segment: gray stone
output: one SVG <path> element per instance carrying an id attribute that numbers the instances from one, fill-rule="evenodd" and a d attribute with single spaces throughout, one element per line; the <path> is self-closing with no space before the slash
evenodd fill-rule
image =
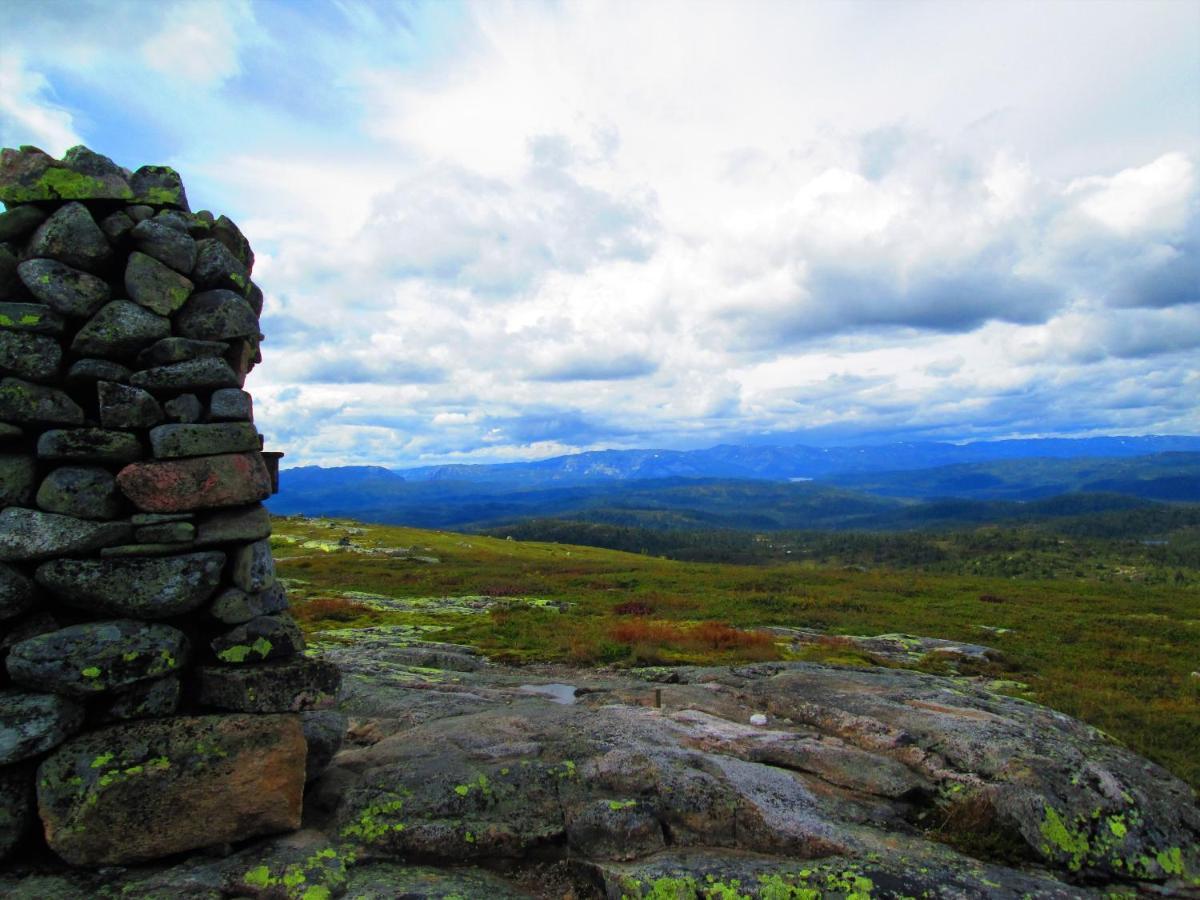
<path id="1" fill-rule="evenodd" d="M 0 329 L 0 372 L 35 381 L 49 380 L 58 373 L 62 358 L 62 351 L 59 342 L 54 338 L 47 336 Z"/>
<path id="2" fill-rule="evenodd" d="M 248 392 L 235 388 L 225 388 L 213 392 L 210 402 L 209 419 L 215 421 L 253 421 L 253 414 L 252 397 Z"/>
<path id="3" fill-rule="evenodd" d="M 88 358 L 79 360 L 70 367 L 67 374 L 67 381 L 71 384 L 89 384 L 100 381 L 105 381 L 122 384 L 127 383 L 131 373 L 130 369 L 118 363 L 109 360 Z"/>
<path id="4" fill-rule="evenodd" d="M 182 336 L 201 340 L 218 341 L 235 338 L 256 337 L 259 333 L 259 323 L 252 309 L 244 298 L 230 290 L 209 290 L 193 295 L 180 311 L 175 320 L 178 333 Z"/>
<path id="5" fill-rule="evenodd" d="M 61 315 L 44 304 L 13 302 L 0 302 L 0 328 L 8 330 L 32 333 L 57 335 L 63 332 L 65 324 Z"/>
<path id="6" fill-rule="evenodd" d="M 155 211 L 153 207 L 145 204 L 136 204 L 125 207 L 125 212 L 130 217 L 133 222 L 138 223 L 151 218 L 155 215 Z"/>
<path id="7" fill-rule="evenodd" d="M 16 569 L 10 566 L 0 563 L 0 620 L 9 620 L 27 610 L 32 606 L 35 597 L 33 583 Z"/>
<path id="8" fill-rule="evenodd" d="M 49 216 L 46 211 L 34 206 L 19 206 L 0 213 L 0 242 L 18 241 L 30 234 Z"/>
<path id="9" fill-rule="evenodd" d="M 115 246 L 119 245 L 134 228 L 135 222 L 126 212 L 116 211 L 102 219 L 99 224 L 102 231 L 111 244 Z"/>
<path id="10" fill-rule="evenodd" d="M 72 429 L 53 429 L 45 431 L 38 439 L 37 450 L 39 458 L 50 459 L 118 463 L 128 463 L 141 458 L 143 454 L 142 447 L 135 435 L 128 432 L 94 428 L 76 428 Z"/>
<path id="11" fill-rule="evenodd" d="M 196 242 L 196 261 L 191 273 L 192 278 L 200 290 L 222 289 L 231 290 L 242 296 L 248 288 L 250 273 L 246 266 L 235 257 L 225 245 L 215 238 L 207 238 Z"/>
<path id="12" fill-rule="evenodd" d="M 246 299 L 252 310 L 256 316 L 261 316 L 264 303 L 264 297 L 262 289 L 252 280 L 246 293 Z"/>
<path id="13" fill-rule="evenodd" d="M 154 257 L 135 250 L 129 255 L 124 277 L 124 284 L 127 292 L 133 301 L 160 315 L 169 316 L 181 307 L 190 295 L 193 288 L 191 281 Z"/>
<path id="14" fill-rule="evenodd" d="M 253 506 L 234 509 L 222 510 L 205 515 L 198 521 L 196 541 L 201 544 L 213 544 L 244 541 L 256 541 L 269 537 L 271 530 L 270 512 L 259 503 Z"/>
<path id="15" fill-rule="evenodd" d="M 326 660 L 301 657 L 282 662 L 256 666 L 201 666 L 196 669 L 196 701 L 203 707 L 250 713 L 290 712 L 327 708 L 335 703 L 341 682 L 341 674 L 337 666 Z"/>
<path id="16" fill-rule="evenodd" d="M 132 230 L 132 237 L 138 250 L 158 260 L 177 272 L 186 274 L 191 272 L 196 262 L 196 243 L 186 232 L 170 226 L 165 221 L 155 219 L 138 223 Z"/>
<path id="17" fill-rule="evenodd" d="M 225 215 L 221 215 L 211 226 L 211 235 L 228 249 L 233 257 L 245 267 L 247 274 L 253 267 L 255 258 L 249 242 L 234 222 Z"/>
<path id="18" fill-rule="evenodd" d="M 35 576 L 38 583 L 67 605 L 101 615 L 153 620 L 170 618 L 196 609 L 203 605 L 219 587 L 226 556 L 218 551 L 168 557 L 117 559 L 58 559 L 39 565 Z"/>
<path id="19" fill-rule="evenodd" d="M 28 256 L 57 260 L 73 268 L 94 271 L 106 264 L 111 257 L 112 251 L 105 236 L 84 205 L 78 202 L 69 202 L 61 207 L 36 229 L 26 250 Z"/>
<path id="20" fill-rule="evenodd" d="M 284 586 L 278 582 L 258 593 L 248 593 L 237 588 L 228 588 L 220 593 L 213 602 L 210 608 L 210 614 L 217 620 L 230 625 L 242 624 L 258 617 L 284 611 L 289 607 Z"/>
<path id="21" fill-rule="evenodd" d="M 271 494 L 270 476 L 260 452 L 168 460 L 150 460 L 131 464 L 117 473 L 118 487 L 143 512 L 168 513 L 242 506 L 263 500 Z"/>
<path id="22" fill-rule="evenodd" d="M 164 421 L 164 412 L 156 399 L 149 393 L 139 388 L 105 381 L 97 383 L 100 423 L 105 428 L 126 428 L 137 429 L 150 428 Z"/>
<path id="23" fill-rule="evenodd" d="M 348 725 L 348 717 L 337 710 L 328 709 L 308 711 L 301 713 L 302 728 L 307 745 L 306 774 L 305 781 L 310 782 L 323 773 L 341 748 Z"/>
<path id="24" fill-rule="evenodd" d="M 91 714 L 95 721 L 104 724 L 128 720 L 169 716 L 176 712 L 180 704 L 182 689 L 181 680 L 177 677 L 168 677 L 136 684 L 126 689 L 114 692 L 110 700 L 106 697 L 92 705 Z"/>
<path id="25" fill-rule="evenodd" d="M 168 513 L 134 513 L 129 519 L 134 526 L 144 526 L 180 522 L 192 522 L 195 518 L 195 514 L 190 512 Z"/>
<path id="26" fill-rule="evenodd" d="M 82 554 L 120 543 L 131 535 L 131 526 L 124 522 L 94 522 L 61 515 L 16 507 L 8 507 L 0 512 L 0 560 L 11 561 L 38 560 L 56 556 Z"/>
<path id="27" fill-rule="evenodd" d="M 0 380 L 0 419 L 13 423 L 30 424 L 82 424 L 84 420 L 83 410 L 65 393 L 56 389 L 30 383 L 19 379 L 6 377 Z"/>
<path id="28" fill-rule="evenodd" d="M 0 770 L 0 862 L 13 853 L 31 830 L 35 817 L 35 803 L 34 799 L 35 769 L 32 764 L 6 767 Z M 44 895 L 36 900 L 43 900 Z M 1 894 L 4 886 L 0 886 Z"/>
<path id="29" fill-rule="evenodd" d="M 117 545 L 101 549 L 99 555 L 103 559 L 137 558 L 158 557 L 179 555 L 194 551 L 195 547 L 192 542 L 170 543 L 159 543 L 134 543 Z"/>
<path id="30" fill-rule="evenodd" d="M 59 162 L 34 146 L 23 146 L 18 149 L 4 148 L 0 153 L 0 200 L 9 205 L 41 201 L 87 199 L 126 199 L 130 193 L 130 187 L 121 176 L 114 176 L 112 170 L 100 171 L 101 165 L 86 155 Z M 76 171 L 72 166 L 89 169 L 93 171 Z"/>
<path id="31" fill-rule="evenodd" d="M 137 372 L 130 379 L 131 384 L 153 391 L 186 391 L 238 386 L 238 377 L 225 359 L 211 358 L 200 358 Z"/>
<path id="32" fill-rule="evenodd" d="M 248 665 L 290 658 L 302 653 L 305 645 L 303 635 L 294 620 L 286 614 L 258 617 L 235 627 L 212 640 L 210 644 L 219 661 L 235 665 Z"/>
<path id="33" fill-rule="evenodd" d="M 188 424 L 195 423 L 199 421 L 203 414 L 203 405 L 195 394 L 183 394 L 163 404 L 168 420 Z"/>
<path id="34" fill-rule="evenodd" d="M 72 351 L 77 354 L 119 358 L 132 357 L 145 347 L 169 335 L 171 330 L 171 321 L 127 300 L 116 300 L 106 305 L 78 332 L 71 345 Z"/>
<path id="35" fill-rule="evenodd" d="M 32 295 L 56 312 L 68 317 L 85 318 L 92 316 L 111 298 L 111 291 L 107 283 L 102 279 L 53 259 L 36 258 L 20 263 L 18 267 L 19 276 Z"/>
<path id="36" fill-rule="evenodd" d="M 139 354 L 138 365 L 146 368 L 172 364 L 198 358 L 213 357 L 223 357 L 228 350 L 228 345 L 222 342 L 204 341 L 178 337 L 171 337 L 159 341 Z"/>
<path id="37" fill-rule="evenodd" d="M 28 506 L 32 502 L 36 485 L 36 462 L 32 457 L 22 454 L 1 454 L 0 459 L 0 506 Z"/>
<path id="38" fill-rule="evenodd" d="M 152 451 L 155 458 L 176 458 L 233 453 L 260 449 L 261 443 L 257 430 L 251 423 L 232 422 L 212 424 L 168 424 L 152 428 L 149 434 Z"/>
<path id="39" fill-rule="evenodd" d="M 37 492 L 37 505 L 44 511 L 77 517 L 82 519 L 107 520 L 116 518 L 122 513 L 122 498 L 116 487 L 115 477 L 105 469 L 98 467 L 61 467 L 51 472 L 42 482 Z"/>
<path id="40" fill-rule="evenodd" d="M 180 521 L 141 526 L 136 528 L 134 534 L 134 541 L 140 543 L 162 543 L 179 544 L 193 541 L 195 534 L 195 527 L 192 523 Z"/>
<path id="41" fill-rule="evenodd" d="M 156 207 L 167 206 L 187 211 L 188 204 L 181 178 L 174 169 L 164 166 L 143 166 L 134 172 L 130 180 L 134 200 L 139 203 L 149 204 Z"/>
<path id="42" fill-rule="evenodd" d="M 59 695 L 13 690 L 0 690 L 0 766 L 7 765 L 39 755 L 59 745 L 80 729 L 84 720 L 84 710 L 79 704 Z"/>
<path id="43" fill-rule="evenodd" d="M 266 589 L 275 583 L 275 567 L 269 540 L 260 540 L 241 546 L 232 551 L 230 562 L 230 579 L 235 586 L 249 593 L 255 593 Z"/>
<path id="44" fill-rule="evenodd" d="M 77 738 L 60 747 L 38 770 L 38 801 L 48 844 L 63 859 L 75 866 L 124 865 L 298 828 L 301 820 L 306 747 L 299 719 L 294 715 L 179 717 L 146 720 L 116 725 Z M 212 893 L 134 890 L 126 896 L 157 897 L 212 897 Z M 246 897 L 245 890 L 228 892 Z"/>
<path id="45" fill-rule="evenodd" d="M 83 145 L 77 145 L 67 150 L 62 159 L 62 165 L 73 174 L 86 177 L 79 180 L 79 193 L 74 199 L 86 200 L 107 199 L 129 199 L 130 189 L 128 182 L 129 172 L 115 163 L 112 159 L 96 152 Z M 85 190 L 82 184 L 86 182 L 90 182 Z"/>
<path id="46" fill-rule="evenodd" d="M 165 209 L 157 213 L 154 217 L 155 221 L 182 234 L 189 235 L 195 239 L 196 224 L 199 220 L 199 214 L 186 213 L 178 210 Z M 207 232 L 208 225 L 206 224 L 203 231 Z"/>
<path id="47" fill-rule="evenodd" d="M 188 643 L 184 634 L 176 628 L 126 619 L 94 622 L 72 626 L 20 642 L 11 649 L 6 663 L 11 679 L 19 684 L 74 696 L 86 696 L 118 689 L 171 674 L 180 669 L 187 660 Z"/>

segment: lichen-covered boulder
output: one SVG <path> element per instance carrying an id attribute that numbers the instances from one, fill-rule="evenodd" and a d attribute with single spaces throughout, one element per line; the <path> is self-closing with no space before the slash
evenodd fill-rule
<path id="1" fill-rule="evenodd" d="M 244 591 L 251 593 L 263 591 L 275 583 L 275 566 L 269 542 L 264 539 L 237 548 L 231 555 L 230 566 L 231 570 L 230 577 L 234 585 Z"/>
<path id="2" fill-rule="evenodd" d="M 255 426 L 245 421 L 207 424 L 168 424 L 152 428 L 149 435 L 153 455 L 157 458 L 181 458 L 260 450 L 261 440 Z"/>
<path id="3" fill-rule="evenodd" d="M 238 375 L 224 358 L 194 358 L 181 362 L 140 371 L 131 376 L 130 384 L 149 390 L 167 392 L 201 390 L 239 386 Z"/>
<path id="4" fill-rule="evenodd" d="M 80 729 L 84 720 L 84 707 L 69 699 L 55 694 L 35 693 L 17 690 L 0 690 L 0 767 L 39 755 L 57 746 Z"/>
<path id="5" fill-rule="evenodd" d="M 238 665 L 259 663 L 289 658 L 303 652 L 305 644 L 300 628 L 288 614 L 260 616 L 238 626 L 212 640 L 211 646 L 218 659 L 225 663 Z"/>
<path id="6" fill-rule="evenodd" d="M 160 315 L 169 316 L 181 307 L 190 295 L 194 286 L 190 280 L 159 260 L 147 254 L 136 251 L 129 256 L 124 275 L 124 284 L 129 297 L 135 302 Z M 164 228 L 169 234 L 173 232 Z M 152 225 L 148 222 L 141 225 Z"/>
<path id="7" fill-rule="evenodd" d="M 95 466 L 65 466 L 54 470 L 43 480 L 37 492 L 37 505 L 45 511 L 84 519 L 109 520 L 118 517 L 122 511 L 122 498 L 117 490 L 114 476 L 105 469 Z"/>
<path id="8" fill-rule="evenodd" d="M 191 273 L 193 280 L 200 289 L 224 289 L 244 294 L 249 284 L 249 269 L 221 242 L 215 238 L 206 238 L 196 243 L 196 261 Z"/>
<path id="9" fill-rule="evenodd" d="M 271 533 L 271 523 L 269 511 L 259 503 L 252 506 L 237 509 L 219 510 L 205 515 L 198 520 L 196 540 L 198 544 L 210 544 L 246 541 L 254 541 L 268 537 Z"/>
<path id="10" fill-rule="evenodd" d="M 58 200 L 128 200 L 133 198 L 133 192 L 126 178 L 127 174 L 108 159 L 82 146 L 70 148 L 61 160 L 56 160 L 36 147 L 23 146 L 18 149 L 4 148 L 0 153 L 0 201 L 10 204 Z"/>
<path id="11" fill-rule="evenodd" d="M 282 662 L 256 666 L 202 666 L 196 669 L 196 702 L 205 707 L 249 713 L 292 712 L 330 707 L 336 700 L 341 682 L 341 672 L 337 666 L 326 660 L 300 657 Z"/>
<path id="12" fill-rule="evenodd" d="M 157 206 L 170 206 L 186 212 L 189 206 L 182 181 L 178 173 L 170 167 L 149 165 L 139 168 L 131 175 L 130 182 L 135 202 Z"/>
<path id="13" fill-rule="evenodd" d="M 35 577 L 37 582 L 51 592 L 64 604 L 105 616 L 117 616 L 151 620 L 172 618 L 200 607 L 219 587 L 226 556 L 218 551 L 154 558 L 58 559 L 39 565 Z"/>
<path id="14" fill-rule="evenodd" d="M 285 590 L 281 583 L 277 582 L 263 591 L 251 593 L 232 587 L 221 592 L 212 602 L 209 612 L 214 619 L 229 625 L 242 624 L 260 616 L 268 615 L 288 609 L 288 603 Z"/>
<path id="15" fill-rule="evenodd" d="M 43 304 L 36 303 L 0 301 L 0 328 L 30 333 L 57 335 L 63 332 L 65 325 L 62 315 Z"/>
<path id="16" fill-rule="evenodd" d="M 35 381 L 42 381 L 50 379 L 58 373 L 62 359 L 62 350 L 58 341 L 48 336 L 0 329 L 0 372 Z"/>
<path id="17" fill-rule="evenodd" d="M 82 424 L 84 420 L 83 410 L 64 392 L 54 388 L 33 384 L 17 378 L 3 378 L 0 382 L 0 419 L 19 424 Z"/>
<path id="18" fill-rule="evenodd" d="M 143 220 L 132 227 L 131 234 L 138 251 L 154 258 L 177 272 L 185 275 L 191 272 L 196 260 L 196 243 L 186 232 L 170 226 L 164 220 Z"/>
<path id="19" fill-rule="evenodd" d="M 229 349 L 225 343 L 217 341 L 204 341 L 179 337 L 163 338 L 140 353 L 138 357 L 138 365 L 149 368 L 173 364 L 199 358 L 211 357 L 222 357 Z"/>
<path id="20" fill-rule="evenodd" d="M 131 526 L 125 522 L 97 522 L 17 507 L 9 507 L 0 512 L 0 560 L 15 561 L 44 559 L 55 556 L 80 554 L 121 543 L 131 535 Z"/>
<path id="21" fill-rule="evenodd" d="M 234 388 L 227 388 L 214 391 L 210 400 L 209 417 L 211 421 L 253 421 L 253 407 L 251 395 L 246 391 Z"/>
<path id="22" fill-rule="evenodd" d="M 164 421 L 165 416 L 161 406 L 153 396 L 144 390 L 127 385 L 101 380 L 97 385 L 100 421 L 103 427 L 115 429 L 139 429 L 152 427 Z"/>
<path id="23" fill-rule="evenodd" d="M 257 318 L 244 298 L 231 290 L 217 289 L 194 294 L 183 307 L 176 318 L 176 326 L 179 334 L 185 337 L 202 340 L 215 341 L 258 335 L 259 329 Z"/>
<path id="24" fill-rule="evenodd" d="M 100 309 L 76 335 L 71 346 L 72 353 L 122 359 L 136 355 L 143 348 L 171 334 L 170 320 L 130 301 L 121 299 L 109 303 Z"/>
<path id="25" fill-rule="evenodd" d="M 266 499 L 271 493 L 270 477 L 260 453 L 242 453 L 174 460 L 148 461 L 134 463 L 121 470 L 117 477 L 118 485 L 126 496 L 143 511 L 166 513 L 232 506 L 240 506 Z"/>
<path id="26" fill-rule="evenodd" d="M 128 463 L 143 456 L 142 445 L 134 434 L 125 431 L 95 428 L 76 428 L 72 429 L 53 429 L 45 431 L 38 439 L 37 450 L 39 458 L 57 460 L 72 460 L 117 463 Z"/>
<path id="27" fill-rule="evenodd" d="M 118 689 L 164 676 L 179 670 L 186 660 L 189 647 L 184 633 L 170 626 L 129 620 L 112 620 L 75 625 L 25 640 L 13 646 L 6 662 L 9 675 L 17 684 L 74 696 L 85 696 Z"/>
<path id="28" fill-rule="evenodd" d="M 38 804 L 50 848 L 74 865 L 121 865 L 299 827 L 304 782 L 306 746 L 298 716 L 278 715 L 181 717 L 132 722 L 84 735 L 59 748 L 38 770 Z"/>
<path id="29" fill-rule="evenodd" d="M 122 384 L 127 383 L 131 374 L 131 370 L 125 366 L 111 360 L 88 358 L 77 361 L 70 366 L 67 375 L 67 383 L 74 385 L 85 385 L 90 386 L 99 381 L 103 381 Z"/>
<path id="30" fill-rule="evenodd" d="M 103 279 L 55 260 L 35 258 L 27 260 L 18 266 L 18 274 L 30 293 L 56 313 L 67 317 L 86 318 L 93 316 L 112 296 L 109 286 Z"/>
<path id="31" fill-rule="evenodd" d="M 332 709 L 304 711 L 301 715 L 302 726 L 307 745 L 306 781 L 312 781 L 325 771 L 341 747 L 348 727 L 348 717 L 339 711 Z"/>
<path id="32" fill-rule="evenodd" d="M 73 268 L 94 271 L 108 262 L 112 255 L 112 249 L 105 236 L 84 205 L 78 202 L 71 202 L 62 206 L 37 228 L 29 242 L 26 253 L 31 257 L 54 259 Z"/>
<path id="33" fill-rule="evenodd" d="M 15 207 L 4 212 L 0 212 L 0 242 L 18 241 L 28 236 L 47 218 L 48 212 L 36 206 L 26 205 Z"/>

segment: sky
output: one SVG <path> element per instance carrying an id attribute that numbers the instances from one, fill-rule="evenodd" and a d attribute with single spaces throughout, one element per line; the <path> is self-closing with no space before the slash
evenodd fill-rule
<path id="1" fill-rule="evenodd" d="M 263 363 L 249 377 L 259 428 L 289 464 L 420 464 L 522 460 L 600 448 L 695 448 L 730 443 L 825 445 L 1057 435 L 1200 433 L 1200 1 L 1124 2 L 672 2 L 393 2 L 242 0 L 5 0 L 0 45 L 0 145 L 34 144 L 56 155 L 81 142 L 125 165 L 168 164 L 181 171 L 193 206 L 233 217 L 256 248 L 255 279 L 265 291 Z"/>

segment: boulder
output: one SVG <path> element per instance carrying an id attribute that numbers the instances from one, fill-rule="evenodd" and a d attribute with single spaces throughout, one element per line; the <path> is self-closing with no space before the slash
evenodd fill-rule
<path id="1" fill-rule="evenodd" d="M 281 662 L 254 666 L 200 666 L 195 671 L 196 690 L 195 701 L 204 707 L 250 713 L 293 712 L 331 707 L 336 700 L 341 682 L 340 669 L 328 660 L 300 657 Z"/>
<path id="2" fill-rule="evenodd" d="M 131 236 L 138 251 L 154 258 L 179 273 L 186 274 L 191 272 L 196 262 L 196 243 L 188 234 L 170 226 L 161 220 L 148 220 L 137 223 L 132 229 Z"/>
<path id="3" fill-rule="evenodd" d="M 254 541 L 269 537 L 271 533 L 271 521 L 269 511 L 259 503 L 245 508 L 221 510 L 203 515 L 198 521 L 196 539 L 198 544 L 214 544 L 231 542 Z"/>
<path id="4" fill-rule="evenodd" d="M 62 348 L 54 337 L 0 329 L 0 373 L 12 375 L 33 381 L 47 381 L 58 373 L 62 359 Z"/>
<path id="5" fill-rule="evenodd" d="M 143 166 L 134 172 L 130 180 L 134 200 L 139 203 L 155 206 L 170 206 L 187 212 L 188 204 L 181 178 L 174 169 L 164 166 Z"/>
<path id="6" fill-rule="evenodd" d="M 346 715 L 334 709 L 302 711 L 301 718 L 303 732 L 307 745 L 306 774 L 305 778 L 306 782 L 314 780 L 325 771 L 341 747 L 348 727 L 348 719 Z"/>
<path id="7" fill-rule="evenodd" d="M 157 458 L 176 458 L 202 456 L 260 450 L 261 440 L 253 424 L 241 422 L 213 424 L 167 424 L 152 428 L 149 435 L 153 455 Z"/>
<path id="8" fill-rule="evenodd" d="M 36 463 L 33 458 L 24 454 L 0 454 L 0 506 L 29 506 L 33 500 L 36 484 Z"/>
<path id="9" fill-rule="evenodd" d="M 112 257 L 112 250 L 105 236 L 84 205 L 78 202 L 69 202 L 62 206 L 40 225 L 34 233 L 26 250 L 27 256 L 57 260 L 73 268 L 94 271 L 104 266 Z"/>
<path id="10" fill-rule="evenodd" d="M 176 672 L 186 662 L 188 643 L 184 633 L 170 626 L 130 620 L 108 620 L 75 625 L 19 642 L 11 648 L 6 664 L 11 678 L 18 684 L 73 696 L 85 696 L 124 688 L 139 682 L 151 680 Z"/>
<path id="11" fill-rule="evenodd" d="M 66 466 L 53 470 L 42 482 L 37 493 L 37 504 L 42 510 L 83 519 L 106 520 L 117 518 L 122 512 L 122 498 L 117 489 L 114 476 L 104 468 L 93 466 Z"/>
<path id="12" fill-rule="evenodd" d="M 38 207 L 26 205 L 14 208 L 0 213 L 0 242 L 19 241 L 33 232 L 48 217 L 48 212 Z"/>
<path id="13" fill-rule="evenodd" d="M 36 571 L 35 580 L 67 605 L 101 615 L 153 620 L 171 618 L 191 611 L 203 605 L 219 587 L 226 556 L 218 551 L 154 558 L 58 559 L 42 564 Z"/>
<path id="14" fill-rule="evenodd" d="M 218 341 L 203 341 L 179 337 L 170 337 L 161 340 L 141 352 L 138 357 L 138 365 L 147 368 L 168 365 L 193 359 L 209 357 L 223 357 L 228 350 L 228 345 Z"/>
<path id="15" fill-rule="evenodd" d="M 213 392 L 210 402 L 208 417 L 210 421 L 243 421 L 248 422 L 253 420 L 253 412 L 252 397 L 248 392 L 235 388 L 225 388 Z"/>
<path id="16" fill-rule="evenodd" d="M 110 360 L 86 358 L 73 363 L 67 372 L 67 383 L 74 385 L 83 385 L 90 386 L 95 383 L 101 381 L 124 384 L 128 382 L 132 371 L 126 367 Z"/>
<path id="17" fill-rule="evenodd" d="M 193 295 L 184 306 L 176 318 L 177 331 L 182 336 L 199 340 L 216 341 L 247 337 L 257 337 L 259 330 L 258 321 L 251 308 L 244 298 L 230 290 L 209 290 Z"/>
<path id="18" fill-rule="evenodd" d="M 120 246 L 135 226 L 135 222 L 126 211 L 116 211 L 103 218 L 99 223 L 101 229 L 112 246 Z"/>
<path id="19" fill-rule="evenodd" d="M 244 294 L 249 284 L 249 271 L 245 265 L 235 257 L 225 245 L 215 238 L 207 238 L 196 242 L 196 260 L 190 275 L 200 290 L 222 289 Z"/>
<path id="20" fill-rule="evenodd" d="M 6 148 L 0 151 L 0 201 L 11 204 L 58 200 L 129 199 L 133 194 L 123 171 L 113 164 L 107 166 L 101 161 L 107 159 L 89 151 L 70 156 L 75 150 L 86 151 L 86 148 L 72 148 L 61 162 L 34 147 L 24 146 L 18 149 Z"/>
<path id="21" fill-rule="evenodd" d="M 268 498 L 271 488 L 269 475 L 260 453 L 244 453 L 174 460 L 162 460 L 138 462 L 125 467 L 117 476 L 118 485 L 125 495 L 142 511 L 164 513 L 246 505 Z"/>
<path id="22" fill-rule="evenodd" d="M 17 507 L 8 507 L 0 512 L 0 560 L 13 561 L 45 559 L 51 557 L 86 553 L 127 540 L 131 533 L 131 526 L 125 522 L 96 522 Z"/>
<path id="23" fill-rule="evenodd" d="M 82 424 L 84 420 L 83 410 L 66 393 L 57 389 L 34 384 L 19 379 L 6 377 L 0 380 L 0 418 L 9 422 L 25 424 Z"/>
<path id="24" fill-rule="evenodd" d="M 129 379 L 132 385 L 154 391 L 189 391 L 238 386 L 238 377 L 227 361 L 219 358 L 199 358 L 137 372 Z"/>
<path id="25" fill-rule="evenodd" d="M 285 590 L 280 582 L 276 582 L 270 587 L 257 593 L 248 593 L 237 588 L 228 588 L 220 593 L 213 601 L 209 611 L 213 618 L 228 625 L 235 625 L 247 622 L 254 618 L 280 612 L 288 608 L 288 603 Z"/>
<path id="26" fill-rule="evenodd" d="M 170 675 L 164 678 L 138 683 L 126 689 L 102 697 L 90 704 L 90 710 L 93 720 L 102 724 L 135 719 L 164 717 L 174 714 L 178 709 L 182 693 L 181 679 Z"/>
<path id="27" fill-rule="evenodd" d="M 241 546 L 232 552 L 230 560 L 230 579 L 234 585 L 244 591 L 252 593 L 265 590 L 275 583 L 275 566 L 269 541 L 265 539 Z"/>
<path id="28" fill-rule="evenodd" d="M 132 300 L 160 315 L 169 316 L 181 307 L 190 295 L 194 286 L 191 281 L 154 257 L 134 250 L 129 256 L 124 277 L 126 291 Z M 154 223 L 141 223 L 140 227 Z M 164 228 L 171 235 L 176 233 Z"/>
<path id="29" fill-rule="evenodd" d="M 148 205 L 139 203 L 125 207 L 124 211 L 134 223 L 144 221 L 155 216 L 155 211 L 153 207 Z"/>
<path id="30" fill-rule="evenodd" d="M 203 405 L 195 394 L 183 394 L 163 404 L 165 413 L 169 421 L 191 424 L 199 421 L 203 414 Z"/>
<path id="31" fill-rule="evenodd" d="M 39 755 L 59 745 L 82 727 L 84 720 L 84 708 L 74 701 L 56 694 L 35 693 L 18 690 L 0 690 L 0 766 L 4 766 Z"/>
<path id="32" fill-rule="evenodd" d="M 212 225 L 211 230 L 212 237 L 223 244 L 230 252 L 248 271 L 252 269 L 255 259 L 253 251 L 248 241 L 234 222 L 225 215 L 221 215 Z"/>
<path id="33" fill-rule="evenodd" d="M 38 803 L 48 843 L 55 852 L 74 865 L 121 865 L 300 827 L 306 748 L 300 724 L 295 715 L 180 717 L 128 723 L 85 735 L 64 745 L 38 768 Z"/>
<path id="34" fill-rule="evenodd" d="M 111 299 L 111 291 L 107 283 L 102 279 L 53 259 L 33 258 L 19 264 L 17 273 L 31 294 L 55 312 L 63 316 L 79 318 L 90 318 Z"/>
<path id="35" fill-rule="evenodd" d="M 97 384 L 100 422 L 104 428 L 123 428 L 140 429 L 149 428 L 164 421 L 164 413 L 158 401 L 149 393 L 139 388 L 112 382 L 102 381 Z"/>
<path id="36" fill-rule="evenodd" d="M 0 621 L 9 620 L 23 613 L 31 607 L 35 598 L 33 582 L 18 570 L 0 562 Z M 6 624 L 6 632 L 12 625 Z"/>
<path id="37" fill-rule="evenodd" d="M 303 636 L 296 622 L 287 614 L 258 617 L 236 627 L 212 640 L 211 647 L 221 662 L 237 665 L 253 664 L 290 658 L 302 652 L 305 646 Z"/>
<path id="38" fill-rule="evenodd" d="M 0 302 L 0 328 L 22 332 L 57 335 L 63 332 L 65 324 L 62 316 L 46 305 L 37 303 L 11 302 Z"/>
<path id="39" fill-rule="evenodd" d="M 76 354 L 118 358 L 133 357 L 143 348 L 169 335 L 171 331 L 170 320 L 128 300 L 116 300 L 102 307 L 75 336 L 70 349 Z"/>
<path id="40" fill-rule="evenodd" d="M 72 429 L 49 429 L 38 438 L 37 451 L 39 458 L 46 459 L 79 460 L 114 463 L 127 463 L 140 458 L 143 454 L 142 446 L 135 435 L 129 432 L 97 428 L 76 428 Z"/>

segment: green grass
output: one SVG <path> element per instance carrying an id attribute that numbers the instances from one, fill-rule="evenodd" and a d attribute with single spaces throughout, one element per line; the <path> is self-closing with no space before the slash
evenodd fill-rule
<path id="1" fill-rule="evenodd" d="M 1200 787 L 1200 678 L 1190 673 L 1200 669 L 1200 589 L 1193 569 L 1182 586 L 1113 560 L 1100 560 L 1082 577 L 1047 579 L 880 568 L 863 570 L 795 563 L 750 566 L 688 563 L 589 547 L 514 541 L 398 527 L 277 519 L 274 541 L 281 576 L 288 579 L 295 612 L 308 632 L 383 623 L 438 626 L 437 639 L 474 645 L 495 659 L 511 662 L 555 661 L 578 664 L 721 663 L 783 657 L 784 649 L 753 634 L 740 639 L 719 628 L 698 629 L 700 623 L 719 623 L 746 629 L 767 625 L 819 628 L 836 635 L 902 632 L 989 644 L 1007 655 L 1014 673 L 1003 676 L 1029 684 L 1029 697 L 1092 724 Z M 509 599 L 480 613 L 433 609 L 385 610 L 342 596 L 348 590 L 401 598 L 483 595 Z M 408 548 L 432 562 L 330 549 L 353 528 L 364 529 L 349 539 L 364 548 Z M 836 663 L 864 665 L 871 659 L 834 646 L 807 654 Z M 1012 630 L 1000 635 L 981 630 L 984 625 Z M 527 602 L 530 598 L 557 603 L 561 608 Z M 306 548 L 297 542 L 315 539 L 325 543 Z"/>

